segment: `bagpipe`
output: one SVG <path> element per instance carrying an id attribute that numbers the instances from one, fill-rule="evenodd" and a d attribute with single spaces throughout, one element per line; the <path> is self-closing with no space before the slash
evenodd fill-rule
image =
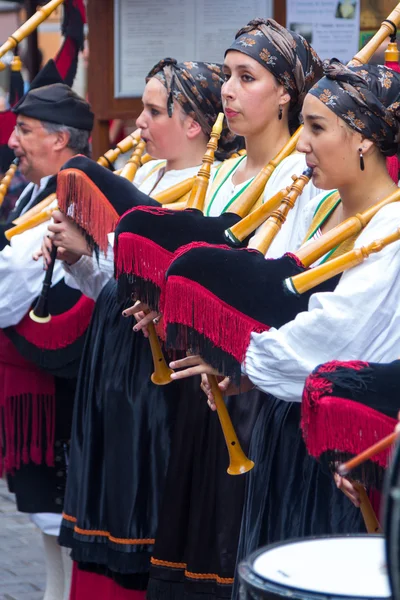
<path id="1" fill-rule="evenodd" d="M 300 127 L 285 146 L 271 162 L 265 166 L 241 196 L 234 201 L 220 217 L 205 217 L 200 211 L 200 204 L 194 211 L 192 205 L 187 205 L 187 210 L 175 214 L 159 209 L 149 211 L 139 208 L 133 210 L 122 218 L 116 230 L 115 255 L 116 274 L 121 300 L 132 296 L 139 298 L 154 310 L 159 311 L 165 283 L 165 273 L 177 250 L 181 247 L 194 242 L 204 242 L 210 244 L 226 244 L 236 246 L 245 246 L 248 235 L 276 210 L 288 189 L 284 189 L 267 203 L 245 219 L 261 195 L 269 178 L 277 165 L 286 157 L 294 151 L 302 128 Z M 380 29 L 365 47 L 352 60 L 352 64 L 364 64 L 388 35 L 393 35 L 400 20 L 400 3 L 382 24 Z"/>
<path id="2" fill-rule="evenodd" d="M 159 211 L 151 211 L 151 220 L 139 209 L 132 211 L 121 220 L 116 231 L 116 269 L 123 295 L 133 294 L 155 309 L 163 312 L 167 348 L 198 353 L 215 368 L 239 382 L 241 375 L 241 367 L 252 332 L 262 332 L 272 327 L 280 327 L 308 308 L 309 295 L 297 297 L 286 292 L 284 280 L 304 272 L 310 264 L 360 231 L 384 204 L 400 199 L 399 190 L 379 205 L 334 229 L 296 255 L 288 254 L 277 260 L 265 260 L 264 255 L 292 203 L 287 199 L 297 191 L 285 188 L 274 199 L 283 204 L 275 215 L 269 217 L 254 239 L 251 248 L 238 250 L 222 244 L 227 241 L 221 234 L 221 221 L 231 218 L 236 222 L 228 226 L 227 237 L 232 244 L 243 243 L 246 235 L 259 225 L 258 216 L 250 226 L 250 216 L 239 233 L 233 226 L 239 227 L 239 217 L 230 215 L 204 220 L 204 233 L 200 228 L 202 215 L 190 215 L 179 227 L 178 215 L 170 216 Z M 355 57 L 354 62 L 365 62 L 389 31 L 393 33 L 394 24 L 384 22 L 378 36 L 363 54 Z M 334 289 L 339 278 L 319 283 L 318 291 L 329 291 Z M 400 7 L 388 17 L 399 21 Z M 220 228 L 212 229 L 214 220 L 219 221 Z M 216 381 L 212 380 L 213 389 L 217 390 Z M 306 179 L 311 175 L 305 172 L 302 177 Z"/>
<path id="3" fill-rule="evenodd" d="M 194 188 L 186 204 L 186 210 L 174 212 L 161 208 L 148 210 L 141 208 L 133 209 L 123 216 L 116 229 L 115 250 L 115 265 L 119 291 L 121 299 L 128 299 L 132 295 L 139 298 L 154 310 L 160 310 L 160 300 L 165 282 L 165 274 L 177 251 L 182 247 L 192 242 L 202 242 L 212 244 L 225 244 L 224 232 L 247 215 L 263 193 L 264 188 L 277 165 L 294 151 L 300 132 L 296 132 L 280 152 L 261 171 L 243 193 L 229 207 L 220 217 L 207 217 L 202 213 L 206 196 L 206 179 L 201 188 Z M 268 206 L 269 214 L 279 205 L 279 197 L 275 197 Z M 204 176 L 200 171 L 198 176 Z"/>
<path id="4" fill-rule="evenodd" d="M 144 149 L 144 144 L 140 142 L 137 146 L 137 156 L 127 163 L 117 178 L 110 172 L 81 156 L 68 162 L 59 172 L 57 192 L 60 208 L 81 228 L 90 246 L 106 252 L 108 243 L 107 234 L 114 231 L 118 217 L 134 206 L 145 206 L 149 210 L 160 205 L 157 200 L 143 194 L 133 186 L 126 186 L 126 179 L 132 179 L 139 165 L 139 152 Z M 199 195 L 204 195 L 223 125 L 223 115 L 221 114 L 213 128 L 198 176 L 184 181 L 159 194 L 165 205 L 175 209 L 176 201 L 187 195 L 190 183 L 190 200 L 197 203 Z M 160 385 L 170 382 L 171 369 L 168 368 L 153 324 L 148 327 L 150 345 L 154 363 L 153 382 Z"/>
<path id="5" fill-rule="evenodd" d="M 334 361 L 318 366 L 307 378 L 303 392 L 301 425 L 305 442 L 309 453 L 313 456 L 328 462 L 330 468 L 343 476 L 351 472 L 351 477 L 368 487 L 381 490 L 384 473 L 388 466 L 393 442 L 395 437 L 394 430 L 397 414 L 400 410 L 398 377 L 400 370 L 400 359 L 389 363 L 371 363 L 360 361 L 339 362 Z"/>

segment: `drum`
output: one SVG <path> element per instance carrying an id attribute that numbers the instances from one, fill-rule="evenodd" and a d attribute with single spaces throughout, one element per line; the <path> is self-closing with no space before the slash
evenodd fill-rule
<path id="1" fill-rule="evenodd" d="M 379 600 L 392 598 L 387 571 L 385 555 L 385 542 L 383 536 L 366 535 L 335 536 L 299 539 L 273 544 L 255 552 L 245 561 L 239 565 L 240 593 L 241 600 L 278 600 L 282 598 L 293 600 Z"/>
<path id="2" fill-rule="evenodd" d="M 385 479 L 385 494 L 384 529 L 386 533 L 386 552 L 388 559 L 388 570 L 393 596 L 393 600 L 400 600 L 400 443 L 398 443 L 394 453 L 392 463 Z"/>

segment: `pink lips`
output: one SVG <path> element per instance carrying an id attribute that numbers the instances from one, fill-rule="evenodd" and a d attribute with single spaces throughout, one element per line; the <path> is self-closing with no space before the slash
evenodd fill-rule
<path id="1" fill-rule="evenodd" d="M 231 118 L 236 117 L 239 113 L 231 109 L 227 108 L 225 110 L 225 114 L 227 118 Z"/>

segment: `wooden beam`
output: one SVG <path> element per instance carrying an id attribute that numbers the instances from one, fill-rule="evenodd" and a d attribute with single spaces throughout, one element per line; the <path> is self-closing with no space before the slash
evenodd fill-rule
<path id="1" fill-rule="evenodd" d="M 286 27 L 286 0 L 273 0 L 273 11 L 274 19 L 279 22 L 282 26 Z"/>
<path id="2" fill-rule="evenodd" d="M 25 57 L 24 57 L 29 74 L 30 82 L 37 75 L 41 67 L 41 61 L 38 44 L 38 33 L 36 28 L 27 38 L 27 51 Z M 37 0 L 25 0 L 26 19 L 28 19 L 36 13 L 37 4 Z"/>

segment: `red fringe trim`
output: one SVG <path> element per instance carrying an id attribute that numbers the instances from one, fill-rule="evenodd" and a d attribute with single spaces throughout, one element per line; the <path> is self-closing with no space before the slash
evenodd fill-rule
<path id="1" fill-rule="evenodd" d="M 208 339 L 217 347 L 230 354 L 239 362 L 243 362 L 250 339 L 251 333 L 267 331 L 269 327 L 245 315 L 226 303 L 196 282 L 180 276 L 169 276 L 166 285 L 163 312 L 165 327 L 171 324 L 178 324 L 192 328 Z M 182 340 L 182 349 L 187 349 L 186 340 Z"/>
<path id="2" fill-rule="evenodd" d="M 62 314 L 53 316 L 51 320 L 47 323 L 38 323 L 34 321 L 27 314 L 14 329 L 30 343 L 44 350 L 55 350 L 64 348 L 73 343 L 84 334 L 89 325 L 95 304 L 93 300 L 85 296 L 81 296 L 77 303 L 69 310 Z"/>
<path id="3" fill-rule="evenodd" d="M 132 274 L 147 280 L 151 281 L 161 289 L 165 283 L 165 274 L 174 257 L 173 253 L 160 246 L 153 241 L 149 239 L 133 233 L 123 232 L 118 237 L 118 241 L 115 245 L 115 256 L 116 276 L 117 280 L 121 274 Z"/>
<path id="4" fill-rule="evenodd" d="M 30 460 L 36 464 L 41 464 L 44 457 L 47 466 L 54 466 L 55 418 L 55 389 L 54 378 L 40 370 L 21 357 L 4 333 L 0 329 L 0 452 L 1 456 L 0 467 L 0 477 L 3 472 L 3 467 L 8 472 L 12 472 L 20 468 L 21 464 L 27 464 Z M 45 424 L 46 433 L 45 458 L 43 444 L 43 424 Z"/>
<path id="5" fill-rule="evenodd" d="M 302 414 L 301 425 L 305 442 L 309 453 L 313 456 L 318 458 L 323 453 L 329 450 L 354 454 L 358 454 L 392 432 L 396 424 L 394 419 L 366 406 L 351 400 L 325 395 L 333 390 L 333 384 L 324 378 L 324 373 L 334 371 L 340 366 L 348 367 L 357 370 L 367 367 L 368 363 L 357 361 L 345 362 L 333 361 L 324 365 L 317 371 L 307 378 L 302 399 Z M 387 468 L 390 450 L 386 450 L 371 459 L 382 467 Z"/>
<path id="6" fill-rule="evenodd" d="M 118 214 L 106 197 L 87 175 L 78 169 L 71 168 L 60 171 L 57 176 L 57 198 L 60 209 L 72 219 L 90 235 L 101 250 L 106 254 L 108 246 L 108 234 L 114 231 L 119 218 Z"/>

